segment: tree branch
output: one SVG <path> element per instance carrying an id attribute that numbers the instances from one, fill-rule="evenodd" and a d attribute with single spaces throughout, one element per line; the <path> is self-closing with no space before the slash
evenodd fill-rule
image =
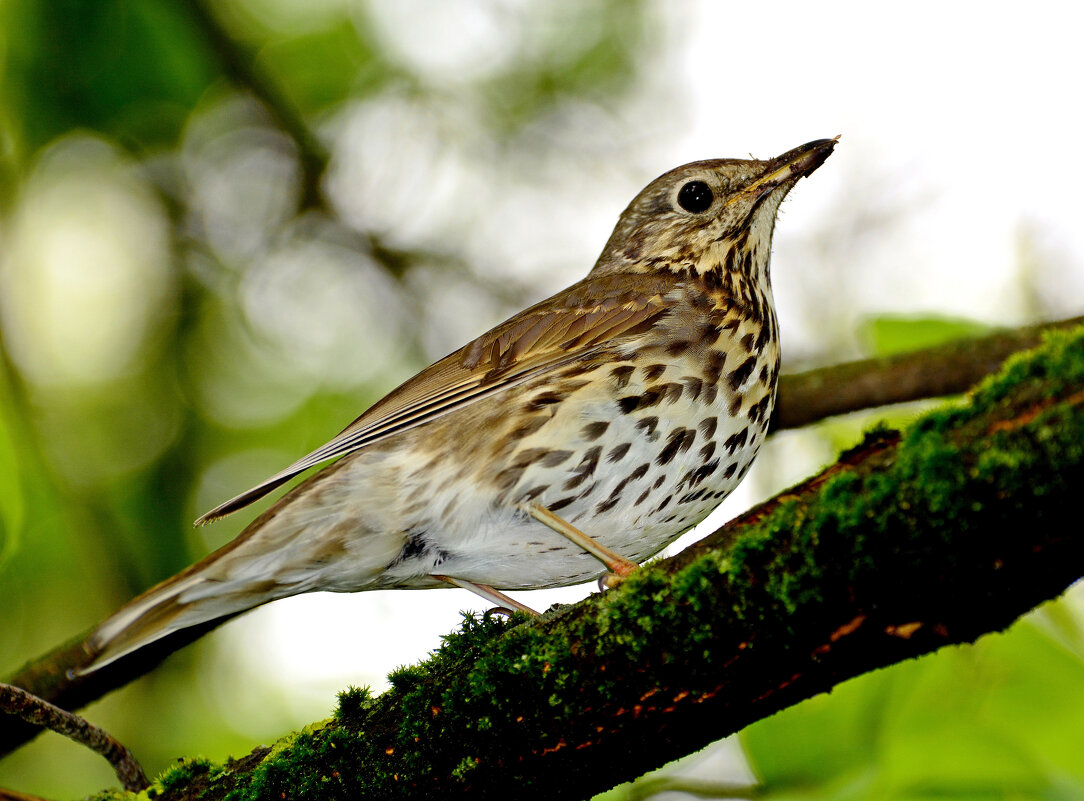
<path id="1" fill-rule="evenodd" d="M 1084 324 L 1084 316 L 997 332 L 984 336 L 957 340 L 941 345 L 886 357 L 855 361 L 781 376 L 777 403 L 769 430 L 797 428 L 835 415 L 892 404 L 962 393 L 998 367 L 1012 353 L 1036 346 L 1045 331 L 1071 328 Z"/>
<path id="2" fill-rule="evenodd" d="M 1024 347 L 1036 341 L 1043 331 L 1061 329 L 1084 321 L 1084 317 L 1029 327 L 880 360 L 866 360 L 781 377 L 779 397 L 779 428 L 789 428 L 817 421 L 824 416 L 864 408 L 860 403 L 896 402 L 924 397 L 923 392 L 938 395 L 964 389 L 957 383 L 951 383 L 953 375 L 981 376 L 997 367 L 1011 343 Z M 151 671 L 170 654 L 208 633 L 223 621 L 180 632 L 86 677 L 73 676 L 71 671 L 85 664 L 88 658 L 83 646 L 88 631 L 24 666 L 7 681 L 65 709 L 77 709 Z M 15 722 L 0 728 L 0 757 L 37 735 L 40 729 Z M 917 376 L 905 394 L 897 391 L 897 384 L 904 385 L 901 375 Z M 937 380 L 923 380 L 922 359 L 930 359 L 929 376 L 948 376 Z M 810 387 L 818 387 L 830 400 L 818 403 Z M 853 386 L 866 387 L 859 393 Z"/>
<path id="3" fill-rule="evenodd" d="M 1051 336 L 1044 346 L 1011 362 L 963 403 L 929 413 L 905 435 L 879 430 L 823 472 L 746 514 L 675 557 L 643 568 L 617 588 L 538 621 L 467 617 L 462 631 L 449 637 L 426 663 L 390 675 L 392 689 L 375 699 L 357 689 L 342 694 L 337 717 L 220 767 L 204 761 L 186 763 L 158 780 L 162 799 L 281 798 L 582 798 L 644 773 L 855 675 L 1004 628 L 1036 604 L 1058 595 L 1084 572 L 1084 531 L 1064 524 L 1063 508 L 1076 503 L 1084 474 L 1084 328 Z"/>
<path id="4" fill-rule="evenodd" d="M 137 792 L 149 786 L 141 767 L 129 751 L 107 732 L 79 716 L 59 708 L 17 687 L 0 683 L 0 711 L 20 718 L 33 726 L 48 728 L 69 738 L 103 756 L 112 766 L 124 789 Z"/>

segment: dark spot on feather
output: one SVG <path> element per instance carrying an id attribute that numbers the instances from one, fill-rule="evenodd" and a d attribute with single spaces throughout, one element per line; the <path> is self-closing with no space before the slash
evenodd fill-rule
<path id="1" fill-rule="evenodd" d="M 695 486 L 699 484 L 716 471 L 719 466 L 720 460 L 716 459 L 701 466 L 693 471 L 689 478 L 689 486 Z"/>
<path id="2" fill-rule="evenodd" d="M 513 488 L 518 481 L 527 466 L 523 466 L 506 468 L 498 473 L 494 479 L 498 489 L 502 491 L 507 491 Z"/>
<path id="3" fill-rule="evenodd" d="M 756 422 L 758 418 L 760 411 L 760 407 L 758 403 L 750 406 L 746 414 L 748 419 L 752 422 Z"/>
<path id="4" fill-rule="evenodd" d="M 400 554 L 398 562 L 416 558 L 425 552 L 431 546 L 426 538 L 427 530 L 415 530 L 413 529 L 406 532 L 406 541 Z"/>
<path id="5" fill-rule="evenodd" d="M 687 451 L 693 443 L 696 435 L 695 430 L 678 427 L 670 432 L 667 442 L 655 460 L 657 464 L 664 465 L 670 462 L 679 453 Z"/>
<path id="6" fill-rule="evenodd" d="M 706 462 L 708 460 L 713 456 L 716 449 L 716 442 L 711 441 L 701 448 L 699 452 L 701 459 Z"/>
<path id="7" fill-rule="evenodd" d="M 769 415 L 769 409 L 771 402 L 771 395 L 767 394 L 757 403 L 750 408 L 749 415 L 750 420 L 754 421 L 767 419 Z"/>
<path id="8" fill-rule="evenodd" d="M 648 498 L 653 489 L 649 488 L 644 490 L 640 496 L 636 500 L 632 506 L 637 506 L 644 502 Z"/>
<path id="9" fill-rule="evenodd" d="M 724 472 L 724 478 L 729 479 L 733 476 L 737 468 L 737 462 L 728 465 Z"/>
<path id="10" fill-rule="evenodd" d="M 622 481 L 617 484 L 609 497 L 611 500 L 619 498 L 627 484 L 634 480 L 633 474 L 625 477 Z"/>
<path id="11" fill-rule="evenodd" d="M 706 418 L 699 423 L 698 427 L 703 437 L 709 440 L 713 438 L 716 431 L 718 422 L 716 417 L 709 417 L 711 418 Z"/>
<path id="12" fill-rule="evenodd" d="M 640 397 L 637 408 L 649 408 L 659 403 L 665 393 L 665 388 L 661 386 L 655 386 L 647 389 Z"/>
<path id="13" fill-rule="evenodd" d="M 632 365 L 623 365 L 612 369 L 610 375 L 614 380 L 617 389 L 622 389 L 627 386 L 635 369 Z"/>
<path id="14" fill-rule="evenodd" d="M 628 414 L 635 410 L 640 404 L 640 396 L 629 395 L 621 398 L 617 400 L 618 407 L 623 414 Z"/>
<path id="15" fill-rule="evenodd" d="M 558 403 L 562 400 L 562 396 L 555 392 L 551 391 L 546 391 L 535 396 L 528 401 L 527 407 L 528 411 L 540 411 L 551 405 Z"/>
<path id="16" fill-rule="evenodd" d="M 536 417 L 514 429 L 508 436 L 509 440 L 515 441 L 526 437 L 535 432 L 544 425 L 547 420 L 547 417 Z"/>
<path id="17" fill-rule="evenodd" d="M 404 533 L 406 541 L 402 550 L 390 566 L 395 566 L 404 562 L 414 560 L 424 561 L 435 567 L 446 561 L 449 555 L 447 551 L 435 547 L 429 538 L 427 529 L 411 529 Z"/>
<path id="18" fill-rule="evenodd" d="M 739 415 L 743 400 L 743 396 L 739 394 L 735 394 L 730 397 L 728 412 L 731 417 L 736 417 Z"/>
<path id="19" fill-rule="evenodd" d="M 713 404 L 715 402 L 718 392 L 717 386 L 714 384 L 709 384 L 705 390 L 703 403 L 707 405 Z"/>
<path id="20" fill-rule="evenodd" d="M 576 500 L 575 496 L 568 496 L 552 503 L 547 506 L 549 510 L 554 512 L 564 508 L 572 503 Z"/>
<path id="21" fill-rule="evenodd" d="M 754 338 L 754 336 L 751 332 L 744 335 L 740 341 L 740 346 L 747 352 L 751 351 Z"/>
<path id="22" fill-rule="evenodd" d="M 552 452 L 548 449 L 544 448 L 529 448 L 515 454 L 515 459 L 511 464 L 511 468 L 524 468 L 542 459 Z"/>
<path id="23" fill-rule="evenodd" d="M 613 448 L 607 455 L 607 460 L 612 463 L 619 461 L 626 455 L 631 446 L 631 443 L 621 443 Z"/>
<path id="24" fill-rule="evenodd" d="M 694 502 L 699 499 L 705 494 L 706 490 L 702 488 L 686 494 L 679 499 L 679 504 L 684 504 Z"/>
<path id="25" fill-rule="evenodd" d="M 611 497 L 599 503 L 596 507 L 596 513 L 601 514 L 606 512 L 613 508 L 620 500 L 620 496 L 611 496 Z"/>
<path id="26" fill-rule="evenodd" d="M 735 450 L 745 445 L 748 437 L 748 428 L 743 428 L 741 431 L 727 438 L 724 444 L 729 453 L 733 454 Z"/>
<path id="27" fill-rule="evenodd" d="M 589 474 L 585 473 L 576 473 L 562 485 L 562 489 L 567 491 L 574 489 L 584 482 L 588 477 Z"/>
<path id="28" fill-rule="evenodd" d="M 541 485 L 534 487 L 524 493 L 522 497 L 524 501 L 530 501 L 535 499 L 544 493 L 549 487 L 549 485 Z"/>
<path id="29" fill-rule="evenodd" d="M 763 350 L 767 345 L 770 339 L 771 331 L 770 323 L 765 325 L 761 326 L 760 331 L 755 343 L 755 347 L 758 352 Z"/>
<path id="30" fill-rule="evenodd" d="M 576 496 L 576 500 L 579 500 L 585 498 L 594 493 L 598 486 L 599 481 L 594 481 L 584 489 Z"/>
<path id="31" fill-rule="evenodd" d="M 683 354 L 691 347 L 691 343 L 687 341 L 676 341 L 667 345 L 666 352 L 673 357 L 677 357 Z"/>
<path id="32" fill-rule="evenodd" d="M 595 446 L 587 451 L 577 470 L 587 470 L 588 473 L 593 473 L 597 466 L 602 450 L 602 446 Z"/>
<path id="33" fill-rule="evenodd" d="M 601 446 L 595 446 L 588 450 L 584 457 L 574 470 L 574 474 L 570 479 L 566 481 L 562 488 L 565 490 L 570 490 L 580 485 L 585 480 L 595 472 L 602 449 Z"/>
<path id="34" fill-rule="evenodd" d="M 653 513 L 657 513 L 663 510 L 670 503 L 673 498 L 672 494 L 666 497 L 653 511 Z"/>
<path id="35" fill-rule="evenodd" d="M 610 424 L 608 421 L 597 421 L 588 424 L 583 428 L 581 434 L 585 440 L 592 441 L 599 438 L 606 431 Z"/>
<path id="36" fill-rule="evenodd" d="M 556 450 L 547 454 L 540 462 L 547 467 L 555 467 L 561 464 L 573 455 L 571 450 Z"/>
<path id="37" fill-rule="evenodd" d="M 757 360 L 755 356 L 751 356 L 728 375 L 728 382 L 731 389 L 735 391 L 749 378 L 756 364 Z"/>
<path id="38" fill-rule="evenodd" d="M 652 416 L 641 419 L 637 423 L 637 428 L 642 429 L 649 438 L 654 434 L 659 421 L 658 416 Z"/>
<path id="39" fill-rule="evenodd" d="M 709 354 L 705 368 L 705 380 L 710 384 L 714 384 L 718 382 L 721 376 L 726 360 L 726 356 L 725 352 L 717 350 L 712 350 Z"/>
<path id="40" fill-rule="evenodd" d="M 653 484 L 652 488 L 653 490 L 657 489 L 664 483 L 665 479 L 665 475 L 660 475 Z"/>
<path id="41" fill-rule="evenodd" d="M 644 377 L 646 381 L 653 382 L 663 375 L 666 369 L 666 364 L 654 364 L 644 368 Z"/>
<path id="42" fill-rule="evenodd" d="M 690 396 L 690 400 L 694 401 L 698 398 L 703 386 L 703 381 L 695 377 L 688 376 L 681 378 L 685 385 L 686 389 Z"/>

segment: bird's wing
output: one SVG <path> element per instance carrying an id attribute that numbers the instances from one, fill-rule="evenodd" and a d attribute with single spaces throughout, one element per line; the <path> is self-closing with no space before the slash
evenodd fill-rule
<path id="1" fill-rule="evenodd" d="M 587 279 L 517 315 L 414 376 L 371 407 L 333 439 L 260 484 L 211 510 L 195 522 L 201 526 L 245 507 L 314 465 L 346 454 L 428 422 L 514 386 L 520 385 L 550 370 L 594 356 L 650 329 L 666 313 L 659 287 L 621 287 L 628 280 L 617 276 Z"/>

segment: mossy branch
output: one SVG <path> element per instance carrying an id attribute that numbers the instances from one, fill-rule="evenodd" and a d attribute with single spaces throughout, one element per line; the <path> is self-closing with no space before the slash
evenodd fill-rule
<path id="1" fill-rule="evenodd" d="M 791 428 L 817 421 L 826 416 L 880 404 L 963 391 L 959 376 L 975 379 L 995 369 L 1012 350 L 1035 345 L 1044 331 L 1060 330 L 1084 322 L 1084 318 L 1078 318 L 1003 332 L 880 360 L 865 360 L 781 377 L 777 428 Z M 162 659 L 212 630 L 214 625 L 183 631 L 85 678 L 72 677 L 70 671 L 85 663 L 88 657 L 82 645 L 89 631 L 24 666 L 7 681 L 65 709 L 77 709 L 153 670 Z M 35 736 L 41 729 L 10 721 L 0 729 L 0 757 Z M 857 385 L 866 388 L 858 393 L 852 387 Z"/>
<path id="2" fill-rule="evenodd" d="M 966 401 L 929 414 L 905 434 L 878 430 L 825 471 L 744 515 L 678 556 L 643 568 L 619 587 L 540 621 L 470 617 L 427 662 L 392 674 L 392 689 L 377 698 L 357 689 L 342 694 L 336 717 L 223 766 L 189 761 L 158 779 L 161 799 L 505 798 L 583 798 L 666 763 L 855 675 L 1004 628 L 1036 604 L 1056 596 L 1084 572 L 1084 531 L 1064 523 L 1064 509 L 1077 505 L 1084 472 L 1084 328 L 1052 335 L 1041 348 L 1013 359 Z"/>

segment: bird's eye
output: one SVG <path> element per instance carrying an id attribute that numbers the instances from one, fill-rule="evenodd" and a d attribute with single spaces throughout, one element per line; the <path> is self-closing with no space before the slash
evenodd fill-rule
<path id="1" fill-rule="evenodd" d="M 691 213 L 700 213 L 706 211 L 712 204 L 714 195 L 710 187 L 704 181 L 694 180 L 683 185 L 677 194 L 677 202 L 683 209 Z"/>

